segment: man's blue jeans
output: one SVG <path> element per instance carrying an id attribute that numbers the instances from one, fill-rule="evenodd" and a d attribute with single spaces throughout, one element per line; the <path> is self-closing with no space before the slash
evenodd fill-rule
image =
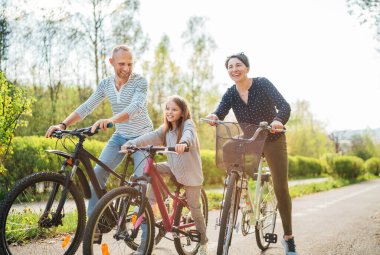
<path id="1" fill-rule="evenodd" d="M 103 163 L 113 170 L 115 170 L 122 161 L 125 155 L 124 153 L 119 153 L 121 146 L 129 140 L 131 140 L 134 138 L 126 138 L 120 134 L 114 133 L 103 150 L 99 158 Z M 133 154 L 134 162 L 134 176 L 142 176 L 143 172 L 146 162 L 147 161 L 143 159 L 147 156 L 142 152 L 137 152 Z M 94 169 L 96 175 L 100 185 L 103 189 L 106 185 L 106 183 L 109 176 L 108 172 L 98 165 L 96 165 Z M 90 216 L 98 200 L 99 200 L 91 184 L 91 197 L 89 201 L 88 206 L 87 215 Z"/>

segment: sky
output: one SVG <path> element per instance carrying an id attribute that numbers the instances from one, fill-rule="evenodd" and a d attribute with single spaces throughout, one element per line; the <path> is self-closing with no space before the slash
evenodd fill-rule
<path id="1" fill-rule="evenodd" d="M 204 29 L 216 42 L 217 48 L 212 54 L 210 61 L 214 68 L 214 82 L 219 85 L 222 94 L 232 83 L 224 67 L 224 61 L 227 55 L 243 51 L 249 58 L 251 65 L 249 77 L 268 77 L 290 104 L 302 99 L 310 102 L 310 108 L 315 118 L 323 123 L 327 131 L 344 130 L 371 129 L 380 128 L 380 119 L 376 105 L 380 96 L 380 53 L 376 51 L 376 43 L 374 39 L 374 31 L 367 27 L 360 26 L 356 18 L 348 14 L 345 0 L 286 0 L 229 0 L 194 0 L 190 1 L 170 0 L 141 0 L 139 16 L 142 27 L 151 39 L 151 54 L 163 35 L 168 35 L 170 39 L 173 59 L 185 68 L 183 42 L 181 35 L 186 29 L 186 24 L 191 16 L 202 16 L 208 19 Z"/>

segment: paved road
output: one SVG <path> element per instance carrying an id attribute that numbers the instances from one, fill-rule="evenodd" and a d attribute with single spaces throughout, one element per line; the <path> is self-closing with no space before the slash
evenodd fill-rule
<path id="1" fill-rule="evenodd" d="M 314 194 L 297 198 L 293 200 L 293 224 L 297 247 L 300 255 L 380 255 L 380 179 L 366 182 L 324 192 Z M 243 237 L 241 233 L 234 234 L 230 255 L 242 255 L 246 254 L 253 255 L 259 254 L 264 255 L 278 255 L 282 254 L 282 247 L 280 243 L 274 245 L 265 252 L 261 252 L 257 247 L 255 242 L 254 235 Z M 210 225 L 208 229 L 208 236 L 210 240 L 209 247 L 212 254 L 216 254 L 218 231 L 213 226 L 218 213 L 217 211 L 210 211 Z M 164 240 L 157 247 L 154 254 L 161 255 L 172 255 L 177 254 L 173 245 L 170 241 Z M 279 219 L 276 232 L 281 235 L 281 221 Z"/>

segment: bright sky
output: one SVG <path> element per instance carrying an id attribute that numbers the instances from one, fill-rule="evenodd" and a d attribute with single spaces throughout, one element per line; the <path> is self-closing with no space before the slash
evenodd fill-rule
<path id="1" fill-rule="evenodd" d="M 359 25 L 356 19 L 347 13 L 345 0 L 286 0 L 236 0 L 232 1 L 222 0 L 215 1 L 205 0 L 182 1 L 176 0 L 141 0 L 140 19 L 144 30 L 151 37 L 151 51 L 155 48 L 164 33 L 170 37 L 173 57 L 178 64 L 186 64 L 181 62 L 183 49 L 181 35 L 186 29 L 186 23 L 191 16 L 203 16 L 209 19 L 205 28 L 218 45 L 210 60 L 214 67 L 215 81 L 220 84 L 222 93 L 232 84 L 224 67 L 224 60 L 227 55 L 243 51 L 250 59 L 251 64 L 250 77 L 263 76 L 271 80 L 278 89 L 291 104 L 298 99 L 307 100 L 315 117 L 325 123 L 328 131 L 350 129 L 380 128 L 380 118 L 375 103 L 379 102 L 380 92 L 380 54 L 375 51 L 376 44 L 373 38 L 373 31 Z"/>

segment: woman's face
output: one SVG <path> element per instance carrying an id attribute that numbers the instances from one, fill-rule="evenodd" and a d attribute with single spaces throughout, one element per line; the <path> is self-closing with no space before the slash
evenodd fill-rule
<path id="1" fill-rule="evenodd" d="M 249 68 L 242 62 L 237 58 L 231 58 L 228 62 L 227 70 L 230 77 L 233 81 L 237 82 L 247 78 L 247 75 L 249 71 Z"/>
<path id="2" fill-rule="evenodd" d="M 180 107 L 174 102 L 172 101 L 168 101 L 170 102 L 167 102 L 165 110 L 165 115 L 167 119 L 168 123 L 169 122 L 175 127 L 177 122 L 182 116 L 182 111 Z"/>

